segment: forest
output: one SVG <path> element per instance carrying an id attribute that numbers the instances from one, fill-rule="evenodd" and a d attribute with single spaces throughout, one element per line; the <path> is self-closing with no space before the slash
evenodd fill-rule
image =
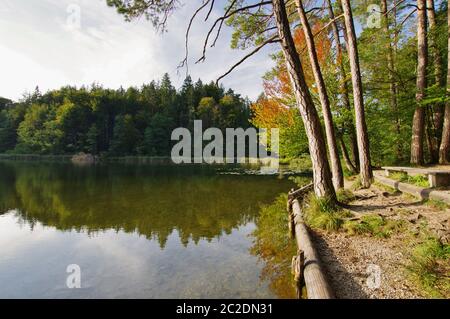
<path id="1" fill-rule="evenodd" d="M 190 77 L 186 78 L 180 90 L 176 90 L 171 83 L 169 75 L 165 74 L 161 81 L 154 81 L 141 87 L 115 90 L 107 89 L 95 84 L 89 87 L 64 87 L 58 90 L 41 93 L 38 88 L 31 94 L 26 94 L 22 100 L 17 103 L 4 99 L 0 100 L 0 153 L 5 152 L 21 154 L 74 154 L 80 152 L 118 156 L 133 155 L 170 156 L 172 130 L 179 127 L 192 128 L 194 119 L 202 119 L 204 127 L 216 127 L 220 128 L 249 126 L 250 102 L 234 92 L 217 86 L 213 83 L 205 84 L 200 80 L 194 83 Z"/>

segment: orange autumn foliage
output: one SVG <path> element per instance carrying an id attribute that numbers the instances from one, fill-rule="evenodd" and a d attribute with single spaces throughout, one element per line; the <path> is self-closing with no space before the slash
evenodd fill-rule
<path id="1" fill-rule="evenodd" d="M 268 128 L 279 127 L 281 123 L 290 125 L 292 122 L 292 117 L 297 115 L 288 109 L 295 105 L 290 79 L 286 69 L 285 60 L 281 57 L 276 60 L 277 64 L 265 77 L 263 81 L 263 85 L 265 97 L 260 99 L 251 107 L 254 115 L 253 122 L 256 126 Z M 312 91 L 316 90 L 313 85 L 314 83 L 314 78 L 310 62 L 303 30 L 298 27 L 294 32 L 293 36 L 303 67 L 307 84 Z M 328 61 L 331 50 L 331 42 L 326 32 L 318 33 L 324 26 L 322 22 L 317 22 L 312 26 L 312 30 L 315 35 L 315 44 L 319 63 L 323 68 Z"/>

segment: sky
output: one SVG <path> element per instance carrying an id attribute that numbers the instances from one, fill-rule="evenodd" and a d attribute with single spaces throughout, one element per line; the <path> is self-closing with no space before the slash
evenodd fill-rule
<path id="1" fill-rule="evenodd" d="M 169 73 L 175 87 L 180 87 L 186 74 L 184 70 L 177 70 L 178 63 L 184 58 L 185 32 L 190 17 L 201 0 L 182 1 L 187 3 L 172 15 L 168 23 L 168 32 L 163 34 L 156 32 L 151 24 L 143 18 L 132 22 L 126 22 L 114 9 L 107 6 L 105 0 L 3 0 L 0 9 L 0 96 L 15 100 L 20 99 L 25 92 L 32 92 L 37 85 L 42 92 L 68 85 L 80 86 L 95 83 L 111 88 L 138 86 L 151 81 L 160 79 L 165 72 Z M 220 0 L 210 18 L 210 23 L 204 23 L 205 11 L 193 26 L 190 39 L 190 74 L 194 80 L 201 77 L 204 82 L 214 80 L 245 55 L 245 51 L 230 49 L 231 29 L 226 27 L 216 46 L 207 52 L 207 58 L 204 63 L 194 64 L 195 60 L 199 58 L 208 27 L 223 9 L 225 0 Z M 275 44 L 248 60 L 220 83 L 253 100 L 262 92 L 262 82 L 261 77 L 273 64 L 268 55 L 279 47 Z"/>

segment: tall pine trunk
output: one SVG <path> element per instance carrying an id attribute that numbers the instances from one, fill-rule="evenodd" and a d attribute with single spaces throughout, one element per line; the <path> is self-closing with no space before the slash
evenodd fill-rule
<path id="1" fill-rule="evenodd" d="M 351 106 L 349 94 L 349 91 L 346 73 L 343 57 L 343 50 L 340 38 L 338 25 L 336 21 L 332 5 L 331 0 L 327 0 L 327 5 L 332 28 L 333 36 L 335 40 L 336 48 L 336 64 L 338 68 L 340 79 L 339 85 L 340 87 L 340 92 L 344 108 L 349 112 L 351 112 Z M 355 164 L 346 162 L 347 168 L 355 174 L 359 169 L 359 160 L 358 149 L 355 130 L 354 124 L 352 120 L 346 122 L 348 123 L 344 123 L 345 128 L 349 135 L 350 143 L 350 147 L 354 163 Z M 349 156 L 347 159 L 350 160 Z M 344 147 L 346 149 L 345 144 Z"/>
<path id="2" fill-rule="evenodd" d="M 355 115 L 357 136 L 359 156 L 361 182 L 362 186 L 367 188 L 370 187 L 373 178 L 370 157 L 369 142 L 365 117 L 363 94 L 362 84 L 359 61 L 355 28 L 354 27 L 352 11 L 349 0 L 342 0 L 342 4 L 347 34 L 346 38 L 350 64 L 353 88 Z"/>
<path id="3" fill-rule="evenodd" d="M 418 54 L 417 77 L 416 108 L 414 114 L 412 128 L 411 155 L 411 164 L 422 165 L 424 161 L 423 147 L 424 143 L 425 119 L 425 110 L 420 104 L 424 98 L 427 85 L 427 81 L 426 74 L 428 47 L 426 31 L 427 29 L 426 0 L 417 0 L 418 14 L 417 32 L 418 44 Z"/>
<path id="4" fill-rule="evenodd" d="M 429 45 L 433 62 L 434 72 L 434 83 L 439 87 L 445 89 L 445 81 L 443 75 L 443 69 L 444 67 L 436 41 L 436 25 L 435 2 L 434 0 L 427 0 L 427 14 L 429 29 Z M 429 148 L 432 162 L 437 164 L 439 157 L 439 147 L 441 140 L 442 129 L 444 117 L 444 104 L 440 103 L 436 103 L 430 110 L 432 112 L 429 124 L 430 126 L 429 130 L 431 144 Z"/>
<path id="5" fill-rule="evenodd" d="M 302 65 L 292 37 L 284 0 L 272 0 L 274 14 L 288 73 L 290 77 L 298 106 L 303 120 L 308 139 L 314 177 L 314 186 L 315 194 L 319 197 L 326 197 L 335 200 L 336 196 L 331 177 L 330 167 L 328 162 L 324 138 L 319 117 L 308 88 L 305 79 Z"/>
<path id="6" fill-rule="evenodd" d="M 383 19 L 382 27 L 387 40 L 386 47 L 387 52 L 386 52 L 388 71 L 389 84 L 390 92 L 390 106 L 394 119 L 395 132 L 397 136 L 396 151 L 396 158 L 397 162 L 402 160 L 403 155 L 402 143 L 400 143 L 400 139 L 401 131 L 400 126 L 399 111 L 398 113 L 397 85 L 395 79 L 395 70 L 394 51 L 391 40 L 390 27 L 389 18 L 387 8 L 387 0 L 381 0 L 381 12 Z"/>
<path id="7" fill-rule="evenodd" d="M 339 138 L 341 149 L 342 154 L 347 168 L 350 172 L 356 172 L 357 170 L 350 159 L 345 143 L 342 136 L 339 137 Z"/>
<path id="8" fill-rule="evenodd" d="M 332 115 L 329 97 L 318 59 L 315 44 L 314 37 L 310 26 L 301 0 L 296 0 L 298 12 L 304 33 L 309 55 L 310 62 L 318 91 L 321 104 L 324 121 L 329 154 L 330 158 L 333 183 L 336 190 L 343 188 L 344 184 L 342 168 L 339 156 L 338 149 Z"/>
<path id="9" fill-rule="evenodd" d="M 450 101 L 447 101 L 445 108 L 443 129 L 442 138 L 439 153 L 439 164 L 450 164 Z M 447 85 L 446 89 L 447 97 L 448 99 L 450 96 L 450 54 L 449 55 L 448 63 L 447 70 L 448 68 L 447 75 Z M 448 6 L 448 53 L 450 53 L 450 11 L 450 6 Z"/>

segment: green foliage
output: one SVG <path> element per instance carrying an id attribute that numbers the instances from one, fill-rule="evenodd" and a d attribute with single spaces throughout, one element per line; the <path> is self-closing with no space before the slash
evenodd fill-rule
<path id="1" fill-rule="evenodd" d="M 415 247 L 410 257 L 410 263 L 407 268 L 413 279 L 422 287 L 424 292 L 431 297 L 438 298 L 450 298 L 450 280 L 449 276 L 450 270 L 450 245 L 441 243 L 435 238 L 429 238 Z"/>
<path id="2" fill-rule="evenodd" d="M 422 175 L 418 175 L 412 176 L 402 172 L 394 172 L 389 175 L 390 179 L 391 178 L 398 181 L 415 185 L 421 187 L 429 188 L 429 183 L 427 177 Z"/>
<path id="3" fill-rule="evenodd" d="M 13 148 L 14 148 L 16 141 L 16 137 L 14 125 L 13 121 L 10 115 L 7 110 L 4 110 L 0 111 L 0 153 L 4 152 Z"/>
<path id="4" fill-rule="evenodd" d="M 142 144 L 141 153 L 144 154 L 154 156 L 161 156 L 169 154 L 170 152 L 171 129 L 172 119 L 162 114 L 157 113 L 152 119 L 149 126 L 145 129 L 144 135 L 144 139 Z"/>
<path id="5" fill-rule="evenodd" d="M 50 153 L 59 148 L 61 138 L 62 134 L 57 125 L 55 112 L 55 108 L 45 104 L 32 104 L 30 108 L 25 115 L 24 121 L 20 124 L 18 129 L 19 149 L 25 149 L 33 151 L 37 153 Z M 20 146 L 21 143 L 24 146 Z"/>
<path id="6" fill-rule="evenodd" d="M 178 1 L 162 0 L 155 0 L 151 1 L 143 0 L 106 0 L 107 5 L 111 6 L 116 8 L 118 13 L 124 16 L 126 21 L 130 21 L 140 17 L 145 16 L 147 20 L 151 21 L 154 26 L 158 28 L 164 28 L 167 18 L 172 12 L 176 7 Z"/>
<path id="7" fill-rule="evenodd" d="M 349 217 L 349 213 L 343 210 L 335 204 L 333 200 L 326 198 L 320 198 L 316 197 L 312 192 L 305 201 L 304 206 L 304 214 L 306 223 L 311 227 L 325 230 L 330 231 L 335 231 L 339 230 L 344 223 L 344 218 Z"/>
<path id="8" fill-rule="evenodd" d="M 115 120 L 114 133 L 113 138 L 113 142 L 111 146 L 111 152 L 116 155 L 121 154 L 128 155 L 132 154 L 136 146 L 138 135 L 139 134 L 136 128 L 134 123 L 133 118 L 129 113 L 125 115 L 118 115 Z"/>
<path id="9" fill-rule="evenodd" d="M 169 76 L 165 74 L 160 82 L 153 81 L 138 88 L 111 90 L 96 85 L 86 88 L 65 87 L 42 94 L 37 88 L 33 94 L 25 96 L 19 103 L 0 100 L 0 153 L 11 152 L 33 154 L 71 154 L 82 152 L 120 156 L 125 155 L 147 155 L 170 156 L 171 132 L 175 127 L 185 127 L 192 130 L 194 120 L 201 119 L 205 121 L 204 127 L 211 126 L 222 128 L 231 127 L 250 127 L 249 102 L 232 91 L 217 86 L 213 83 L 203 84 L 200 80 L 193 84 L 189 76 L 178 92 L 171 83 Z"/>

